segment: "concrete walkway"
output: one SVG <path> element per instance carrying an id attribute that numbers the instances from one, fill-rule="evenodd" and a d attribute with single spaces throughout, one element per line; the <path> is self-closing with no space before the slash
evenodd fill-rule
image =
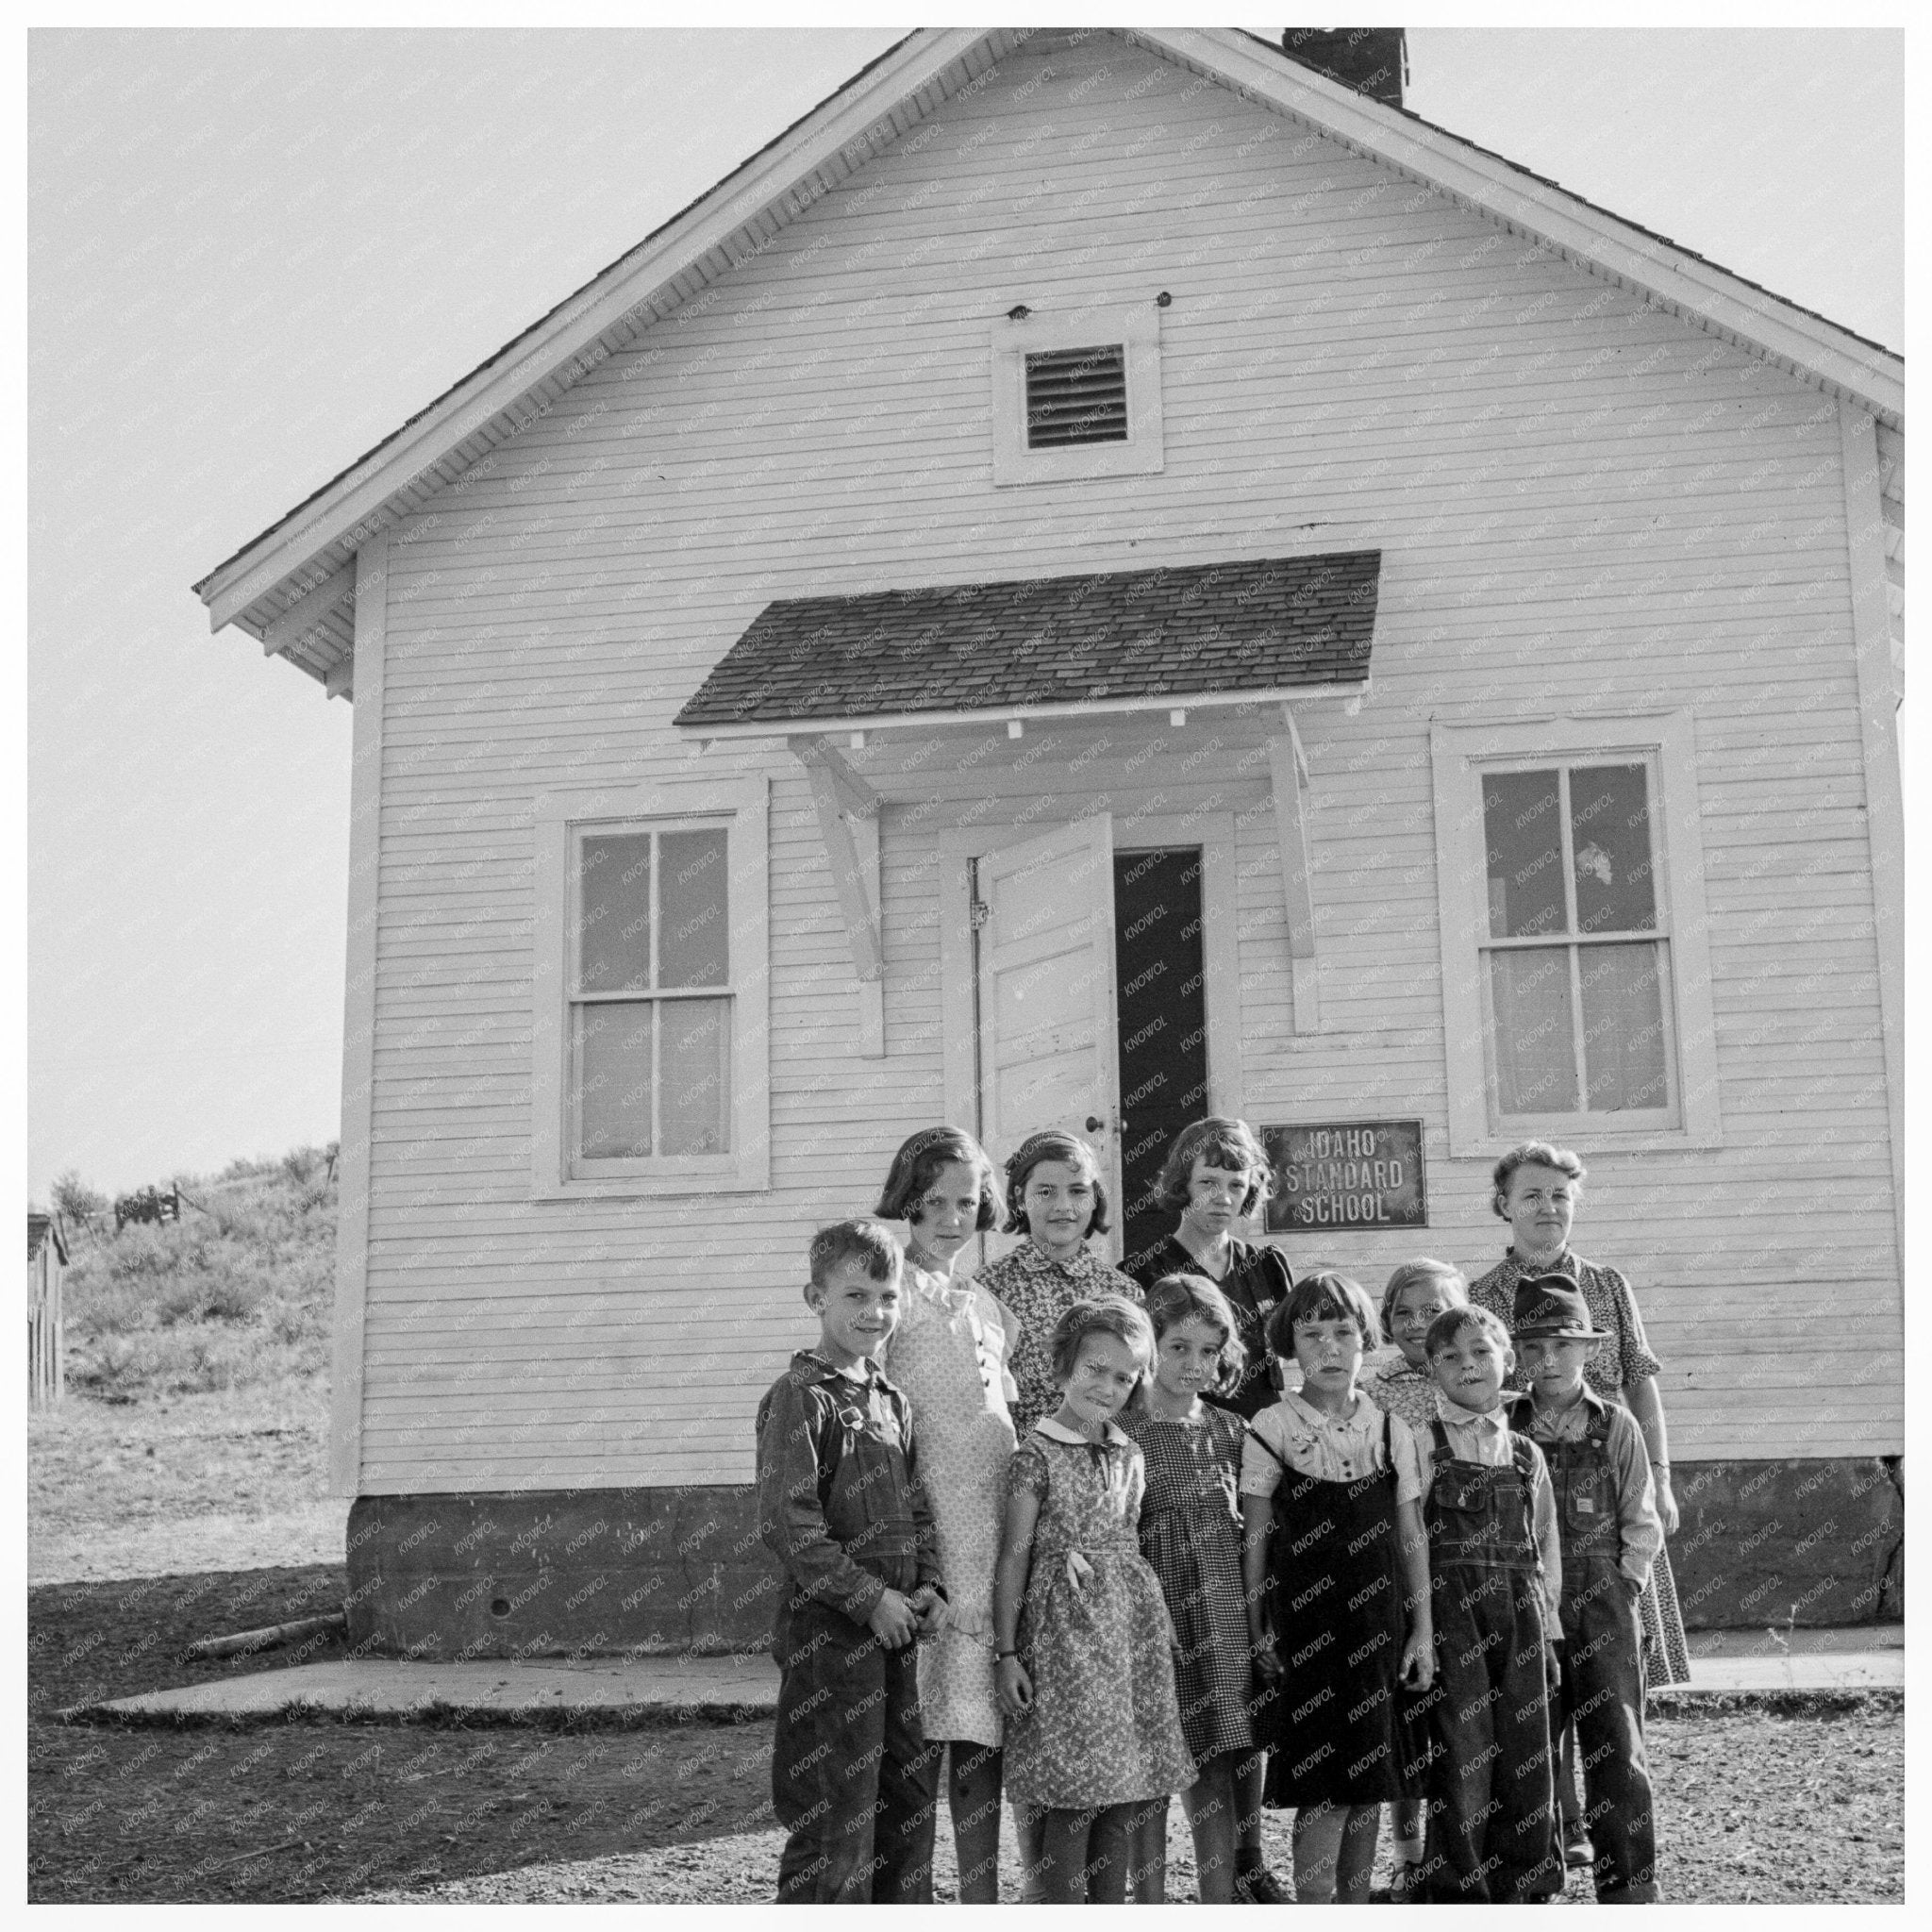
<path id="1" fill-rule="evenodd" d="M 366 1710 L 374 1714 L 406 1714 L 435 1707 L 479 1712 L 512 1713 L 544 1710 L 607 1711 L 648 1707 L 766 1715 L 775 1709 L 778 1674 L 768 1655 L 714 1657 L 651 1657 L 632 1658 L 430 1661 L 375 1658 L 326 1661 L 221 1678 L 80 1707 L 87 1712 L 194 1715 L 264 1714 L 306 1707 L 331 1712 Z"/>
<path id="2" fill-rule="evenodd" d="M 776 1707 L 777 1672 L 768 1656 L 745 1656 L 443 1662 L 363 1658 L 258 1672 L 116 1700 L 61 1714 L 261 1715 L 306 1707 L 335 1713 L 406 1714 L 432 1707 L 508 1714 L 543 1710 L 618 1711 L 655 1707 L 742 1715 L 766 1715 Z M 1765 1632 L 1697 1633 L 1692 1640 L 1692 1679 L 1689 1692 L 1740 1693 L 1904 1688 L 1904 1626 L 1790 1632 L 1789 1650 Z"/>

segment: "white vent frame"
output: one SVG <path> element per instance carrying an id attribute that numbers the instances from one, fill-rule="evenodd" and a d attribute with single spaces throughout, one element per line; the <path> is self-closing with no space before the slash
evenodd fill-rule
<path id="1" fill-rule="evenodd" d="M 1055 310 L 1034 310 L 1019 320 L 1000 312 L 990 325 L 991 453 L 994 485 L 1007 487 L 1158 473 L 1164 469 L 1164 427 L 1161 400 L 1161 311 L 1151 296 L 1143 300 Z M 1029 354 L 1118 344 L 1124 350 L 1127 440 L 1036 449 L 1027 442 L 1025 358 Z"/>

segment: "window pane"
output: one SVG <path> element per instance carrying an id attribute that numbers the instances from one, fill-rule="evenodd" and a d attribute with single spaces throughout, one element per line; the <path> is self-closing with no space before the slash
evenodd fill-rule
<path id="1" fill-rule="evenodd" d="M 667 988 L 723 986 L 728 983 L 727 841 L 725 829 L 716 828 L 660 835 L 660 879 L 659 986 Z"/>
<path id="2" fill-rule="evenodd" d="M 665 1000 L 660 1008 L 662 1091 L 660 1107 L 663 1153 L 667 1156 L 728 1152 L 728 1119 L 729 1038 L 731 1000 Z"/>
<path id="3" fill-rule="evenodd" d="M 1572 1112 L 1578 1109 L 1570 981 L 1569 947 L 1515 950 L 1489 954 L 1499 1106 L 1501 1113 Z"/>
<path id="4" fill-rule="evenodd" d="M 1665 1108 L 1669 1100 L 1660 971 L 1662 947 L 1656 942 L 1579 947 L 1588 1109 L 1597 1111 Z"/>
<path id="5" fill-rule="evenodd" d="M 581 918 L 578 990 L 588 991 L 642 991 L 650 986 L 651 835 L 643 834 L 585 835 L 579 844 L 580 887 L 578 898 Z"/>
<path id="6" fill-rule="evenodd" d="M 1553 770 L 1484 775 L 1483 788 L 1491 937 L 1497 938 L 1554 935 L 1568 930 L 1562 873 L 1558 774 Z"/>
<path id="7" fill-rule="evenodd" d="M 652 1002 L 608 1002 L 574 1008 L 573 1069 L 579 1085 L 580 1154 L 587 1158 L 646 1158 L 652 1154 Z"/>
<path id="8" fill-rule="evenodd" d="M 1656 930 L 1657 922 L 1646 767 L 1638 764 L 1573 768 L 1570 777 L 1573 851 L 1575 873 L 1577 930 L 1584 934 Z"/>

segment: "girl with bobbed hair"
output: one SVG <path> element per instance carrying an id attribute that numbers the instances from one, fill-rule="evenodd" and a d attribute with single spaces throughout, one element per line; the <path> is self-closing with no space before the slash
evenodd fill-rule
<path id="1" fill-rule="evenodd" d="M 1196 1772 L 1182 1730 L 1172 1659 L 1174 1633 L 1158 1578 L 1141 1553 L 1136 1531 L 1146 1479 L 1142 1452 L 1115 1422 L 1154 1362 L 1155 1336 L 1139 1304 L 1115 1296 L 1075 1301 L 1058 1318 L 1046 1348 L 1060 1401 L 1025 1433 L 1012 1459 L 995 1597 L 998 1693 L 1009 1724 L 1007 1753 L 1009 1793 L 1023 1811 L 1022 1849 L 1042 1903 L 1120 1903 L 1126 1893 L 1137 1814 L 1193 1782 Z"/>
<path id="2" fill-rule="evenodd" d="M 1208 1117 L 1185 1126 L 1171 1144 L 1157 1188 L 1156 1202 L 1179 1215 L 1174 1232 L 1124 1264 L 1142 1288 L 1169 1274 L 1202 1274 L 1219 1288 L 1234 1310 L 1248 1365 L 1235 1388 L 1205 1398 L 1249 1420 L 1277 1398 L 1280 1382 L 1262 1333 L 1268 1316 L 1291 1292 L 1295 1278 L 1281 1250 L 1238 1238 L 1234 1228 L 1261 1209 L 1272 1190 L 1272 1168 L 1258 1138 L 1245 1122 L 1228 1117 Z"/>
<path id="3" fill-rule="evenodd" d="M 1250 1422 L 1277 1400 L 1284 1384 L 1263 1331 L 1270 1315 L 1287 1301 L 1296 1284 L 1286 1256 L 1277 1248 L 1239 1239 L 1233 1229 L 1262 1208 L 1272 1190 L 1273 1172 L 1261 1141 L 1247 1122 L 1232 1117 L 1209 1116 L 1187 1124 L 1171 1144 L 1158 1185 L 1157 1201 L 1179 1215 L 1174 1231 L 1125 1263 L 1127 1272 L 1144 1287 L 1174 1274 L 1204 1276 L 1219 1290 L 1234 1314 L 1246 1364 L 1233 1388 L 1203 1392 L 1203 1401 Z M 1236 1780 L 1239 1840 L 1235 1890 L 1237 1903 L 1287 1904 L 1288 1894 L 1263 1859 L 1260 1823 L 1265 1757 L 1258 1749 L 1240 1765 Z"/>
<path id="4" fill-rule="evenodd" d="M 1502 1262 L 1470 1285 L 1470 1300 L 1511 1324 L 1518 1283 L 1541 1274 L 1563 1274 L 1580 1290 L 1593 1326 L 1607 1333 L 1584 1368 L 1586 1383 L 1601 1397 L 1626 1406 L 1645 1440 L 1655 1484 L 1657 1507 L 1667 1536 L 1675 1532 L 1680 1516 L 1672 1491 L 1665 1417 L 1656 1379 L 1663 1364 L 1650 1348 L 1634 1291 L 1619 1270 L 1582 1258 L 1570 1246 L 1570 1234 L 1588 1170 L 1575 1153 L 1538 1139 L 1512 1147 L 1496 1163 L 1491 1174 L 1491 1210 L 1510 1226 L 1511 1240 Z M 1689 1682 L 1688 1647 L 1668 1551 L 1660 1547 L 1640 1605 L 1644 1641 L 1644 1679 L 1651 1689 Z M 1574 1865 L 1588 1865 L 1593 1856 L 1574 1790 L 1573 1733 L 1566 1733 L 1558 1788 L 1563 1808 L 1566 1860 Z"/>
<path id="5" fill-rule="evenodd" d="M 921 1481 L 929 1498 L 949 1600 L 948 1626 L 918 1647 L 917 1678 L 924 1736 L 946 1750 L 946 1787 L 958 1855 L 961 1903 L 996 1903 L 1004 1723 L 996 1693 L 993 1650 L 993 1580 L 1015 1433 L 1008 1408 L 1008 1357 L 1021 1328 L 1017 1317 L 958 1265 L 971 1239 L 997 1224 L 1003 1206 L 993 1165 L 973 1137 L 949 1124 L 912 1134 L 894 1155 L 875 1212 L 907 1224 L 901 1319 L 880 1357 L 887 1374 L 910 1402 L 916 1421 Z"/>
<path id="6" fill-rule="evenodd" d="M 1146 1307 L 1156 1344 L 1152 1374 L 1119 1424 L 1142 1450 L 1147 1479 L 1139 1523 L 1140 1548 L 1160 1581 L 1176 1634 L 1174 1671 L 1183 1731 L 1199 1774 L 1184 1796 L 1195 1849 L 1198 1897 L 1203 1904 L 1233 1903 L 1237 1865 L 1238 1784 L 1243 1765 L 1254 1757 L 1253 1678 L 1244 1595 L 1238 1489 L 1245 1425 L 1239 1416 L 1204 1399 L 1238 1385 L 1244 1360 L 1233 1312 L 1219 1288 L 1198 1274 L 1165 1276 L 1148 1288 Z M 1136 1822 L 1136 1902 L 1164 1903 L 1167 1804 L 1152 1803 Z"/>

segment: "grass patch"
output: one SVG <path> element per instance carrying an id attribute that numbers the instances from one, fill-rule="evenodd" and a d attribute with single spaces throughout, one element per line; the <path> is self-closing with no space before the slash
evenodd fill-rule
<path id="1" fill-rule="evenodd" d="M 176 1176 L 184 1202 L 180 1223 L 131 1223 L 115 1232 L 111 1214 L 100 1208 L 71 1224 L 73 1259 L 66 1275 L 64 1313 L 70 1391 L 116 1405 L 313 1380 L 327 1370 L 338 1199 L 335 1148 L 297 1148 L 278 1160 L 236 1161 L 220 1174 Z M 60 1184 L 66 1201 L 99 1200 L 69 1177 Z"/>

